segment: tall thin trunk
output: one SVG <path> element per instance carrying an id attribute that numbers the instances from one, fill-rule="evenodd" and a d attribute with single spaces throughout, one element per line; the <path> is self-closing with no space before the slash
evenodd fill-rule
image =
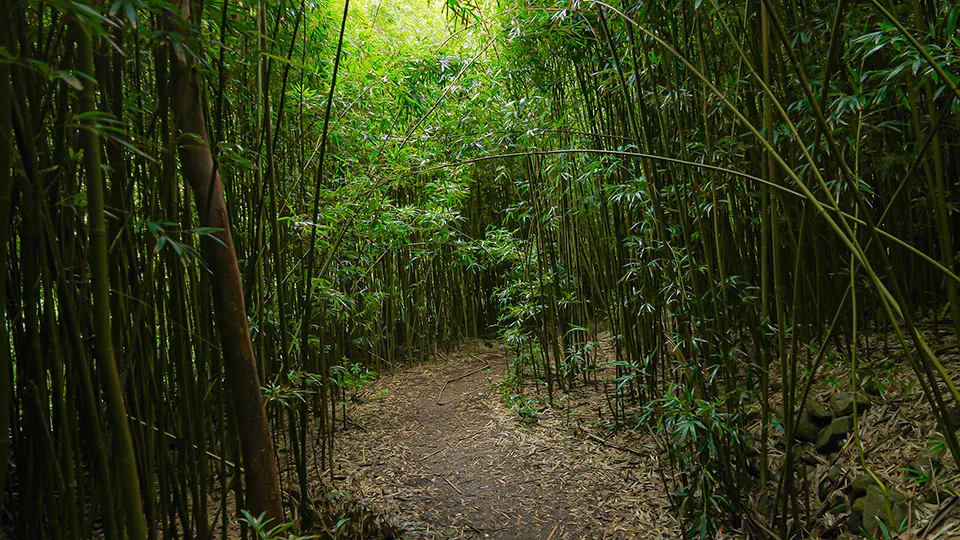
<path id="1" fill-rule="evenodd" d="M 12 159 L 12 136 L 10 72 L 8 64 L 4 63 L 0 67 L 0 336 L 3 340 L 0 344 L 0 497 L 3 493 L 8 468 L 7 464 L 10 451 L 10 412 L 13 388 L 12 387 L 9 336 L 6 324 L 5 311 L 6 306 L 7 244 L 9 229 L 11 199 L 11 188 L 10 167 Z M 0 19 L 6 28 L 10 28 L 7 14 L 8 8 L 6 0 L 0 0 Z M 6 47 L 7 32 L 0 33 L 0 47 Z"/>
<path id="2" fill-rule="evenodd" d="M 95 118 L 88 114 L 95 110 L 95 90 L 93 84 L 87 80 L 80 95 L 80 110 L 83 115 L 81 136 L 87 180 L 88 216 L 91 285 L 93 300 L 93 317 L 98 372 L 107 408 L 108 420 L 112 430 L 114 463 L 120 488 L 121 504 L 126 521 L 127 537 L 137 540 L 146 539 L 147 527 L 142 508 L 138 472 L 121 380 L 115 357 L 111 325 L 108 250 L 105 214 L 104 180 L 101 165 L 101 145 Z M 77 45 L 78 68 L 84 73 L 93 74 L 93 53 L 91 39 L 79 24 L 75 23 L 73 29 Z"/>
<path id="3" fill-rule="evenodd" d="M 217 327 L 224 359 L 226 373 L 237 417 L 244 425 L 239 432 L 245 474 L 248 508 L 255 516 L 264 512 L 274 526 L 284 521 L 277 464 L 271 442 L 271 432 L 260 388 L 256 361 L 249 332 L 242 284 L 219 173 L 215 171 L 212 155 L 206 144 L 208 140 L 197 70 L 192 57 L 178 54 L 172 57 L 175 94 L 173 98 L 176 125 L 182 138 L 179 147 L 182 172 L 192 188 L 202 226 L 220 229 L 215 235 L 216 239 L 204 238 L 202 248 L 204 260 L 214 276 L 212 280 Z M 191 1 L 181 0 L 181 24 L 189 26 L 191 18 Z"/>

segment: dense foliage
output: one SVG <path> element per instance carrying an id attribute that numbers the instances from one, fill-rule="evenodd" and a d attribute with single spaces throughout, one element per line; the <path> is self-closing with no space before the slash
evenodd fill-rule
<path id="1" fill-rule="evenodd" d="M 614 377 L 608 404 L 616 428 L 653 430 L 669 457 L 668 490 L 691 535 L 708 537 L 723 525 L 800 536 L 816 528 L 816 512 L 800 494 L 801 472 L 768 456 L 776 443 L 790 456 L 797 423 L 826 358 L 849 365 L 849 386 L 856 389 L 874 377 L 864 333 L 884 334 L 901 346 L 955 459 L 960 447 L 947 410 L 960 396 L 945 361 L 960 331 L 954 181 L 960 171 L 959 6 L 949 1 L 817 1 L 505 2 L 486 4 L 355 0 L 351 3 L 123 0 L 97 4 L 0 0 L 0 278 L 0 493 L 0 531 L 18 538 L 226 537 L 236 527 L 261 527 L 259 513 L 294 521 L 298 531 L 332 533 L 338 520 L 317 510 L 331 486 L 336 436 L 348 390 L 401 363 L 424 361 L 469 337 L 499 337 L 515 354 L 508 383 L 551 404 L 561 394 L 598 378 L 597 342 L 606 331 L 615 341 Z M 761 492 L 773 501 L 758 525 L 747 510 Z M 918 321 L 933 321 L 936 351 Z M 243 293 L 229 293 L 236 272 Z"/>

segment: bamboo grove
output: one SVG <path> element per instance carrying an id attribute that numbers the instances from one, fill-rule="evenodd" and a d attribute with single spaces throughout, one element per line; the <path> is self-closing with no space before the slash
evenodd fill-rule
<path id="1" fill-rule="evenodd" d="M 418 43 L 352 60 L 353 78 L 335 87 L 348 6 L 227 2 L 217 4 L 117 2 L 110 5 L 4 2 L 3 125 L 4 306 L 3 417 L 3 530 L 17 538 L 225 538 L 240 525 L 241 509 L 279 524 L 296 516 L 302 529 L 310 530 L 317 480 L 332 475 L 335 425 L 349 385 L 370 370 L 433 357 L 436 348 L 485 329 L 493 317 L 485 272 L 470 272 L 449 237 L 457 216 L 449 209 L 467 196 L 440 174 L 388 182 L 370 172 L 377 158 L 399 152 L 428 108 L 396 107 L 395 96 L 436 100 L 451 76 L 433 64 L 423 71 Z M 350 135 L 363 123 L 366 131 L 387 134 L 379 148 L 362 148 L 364 140 Z M 374 27 L 375 5 L 350 12 L 359 27 Z M 378 77 L 402 69 L 414 77 L 377 88 Z M 398 111 L 392 118 L 373 119 L 372 106 Z M 346 54 L 365 54 L 359 45 L 346 43 Z M 336 126 L 353 107 L 360 114 Z M 439 37 L 428 50 L 437 58 Z M 384 5 L 384 18 L 397 10 Z"/>
<path id="2" fill-rule="evenodd" d="M 960 454 L 947 411 L 960 398 L 950 372 L 930 345 L 917 320 L 934 323 L 933 339 L 956 337 L 956 327 L 936 320 L 958 321 L 950 182 L 958 167 L 955 134 L 957 7 L 950 2 L 757 2 L 738 4 L 695 2 L 585 5 L 532 11 L 527 18 L 556 32 L 547 39 L 535 33 L 517 40 L 515 54 L 550 101 L 539 121 L 560 126 L 524 148 L 520 204 L 528 213 L 536 260 L 525 274 L 536 307 L 506 311 L 507 339 L 547 382 L 563 390 L 589 371 L 590 329 L 603 320 L 616 340 L 617 385 L 608 404 L 620 424 L 658 430 L 674 471 L 667 480 L 691 535 L 705 537 L 731 516 L 752 516 L 748 492 L 772 499 L 760 520 L 744 519 L 737 524 L 754 534 L 805 535 L 815 531 L 818 500 L 810 501 L 809 482 L 790 459 L 773 464 L 767 452 L 776 442 L 791 456 L 796 426 L 827 356 L 842 359 L 854 390 L 871 377 L 867 332 L 881 333 L 904 349 L 903 366 L 914 370 L 928 405 L 945 430 L 951 460 Z M 780 412 L 771 408 L 774 391 L 779 394 Z M 532 317 L 536 332 L 523 330 Z"/>
<path id="3" fill-rule="evenodd" d="M 223 538 L 245 535 L 258 515 L 306 534 L 331 534 L 337 520 L 321 504 L 335 488 L 336 433 L 349 425 L 344 401 L 367 377 L 403 364 L 426 361 L 471 337 L 498 337 L 514 354 L 508 384 L 552 407 L 578 386 L 595 384 L 608 363 L 616 369 L 606 397 L 613 428 L 653 431 L 671 465 L 662 475 L 674 507 L 692 536 L 707 537 L 724 526 L 783 537 L 812 535 L 818 515 L 803 471 L 770 453 L 792 455 L 796 426 L 826 364 L 840 362 L 853 389 L 871 381 L 877 335 L 914 376 L 944 433 L 949 460 L 960 456 L 960 444 L 948 410 L 960 402 L 951 369 L 960 322 L 953 184 L 960 170 L 959 5 L 945 0 L 506 2 L 495 4 L 216 0 L 77 2 L 0 0 L 0 266 L 0 479 L 0 533 L 14 538 Z M 605 363 L 597 353 L 601 334 L 612 336 L 616 358 Z"/>

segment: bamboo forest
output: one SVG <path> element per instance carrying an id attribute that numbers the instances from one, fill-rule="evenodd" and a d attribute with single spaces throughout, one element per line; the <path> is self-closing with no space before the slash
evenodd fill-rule
<path id="1" fill-rule="evenodd" d="M 0 540 L 611 539 L 960 538 L 960 1 L 941 0 L 0 0 L 0 454 Z"/>

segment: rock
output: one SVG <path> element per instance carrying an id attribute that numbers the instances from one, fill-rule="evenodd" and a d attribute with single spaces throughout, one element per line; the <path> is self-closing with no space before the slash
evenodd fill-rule
<path id="1" fill-rule="evenodd" d="M 809 465 L 816 466 L 820 461 L 816 454 L 816 449 L 814 445 L 809 443 L 805 443 L 797 447 L 797 453 L 800 460 Z"/>
<path id="2" fill-rule="evenodd" d="M 863 531 L 863 511 L 866 501 L 866 496 L 860 497 L 854 500 L 853 509 L 848 519 L 848 523 L 851 533 L 856 534 L 861 534 Z"/>
<path id="3" fill-rule="evenodd" d="M 875 536 L 879 528 L 879 521 L 883 522 L 892 534 L 900 533 L 901 526 L 908 518 L 910 507 L 904 495 L 896 490 L 888 489 L 885 497 L 879 486 L 873 485 L 868 487 L 863 513 L 863 531 Z M 888 502 L 890 507 L 890 513 L 886 512 Z"/>
<path id="4" fill-rule="evenodd" d="M 817 420 L 813 415 L 805 411 L 801 415 L 799 421 L 795 427 L 795 432 L 796 438 L 802 441 L 813 442 L 823 427 L 822 423 Z"/>
<path id="5" fill-rule="evenodd" d="M 910 462 L 906 467 L 908 476 L 920 481 L 925 481 L 930 479 L 942 470 L 943 466 L 941 462 L 932 458 L 919 458 Z"/>
<path id="6" fill-rule="evenodd" d="M 805 402 L 804 411 L 817 420 L 824 424 L 828 423 L 832 419 L 832 415 L 829 409 L 817 401 L 810 399 Z"/>
<path id="7" fill-rule="evenodd" d="M 814 400 L 807 400 L 800 416 L 797 424 L 794 428 L 796 439 L 808 442 L 812 442 L 816 440 L 816 436 L 823 427 L 830 422 L 832 416 L 828 409 L 818 402 Z M 782 407 L 779 411 L 781 419 L 786 417 Z"/>
<path id="8" fill-rule="evenodd" d="M 960 405 L 954 405 L 948 406 L 947 413 L 947 422 L 952 425 L 952 429 L 956 430 L 960 430 Z M 941 422 L 938 421 L 937 426 L 938 430 L 942 432 L 946 432 Z"/>
<path id="9" fill-rule="evenodd" d="M 853 416 L 845 416 L 836 419 L 820 431 L 816 440 L 816 449 L 823 454 L 827 454 L 838 449 L 841 443 L 846 440 L 847 436 L 853 429 Z"/>
<path id="10" fill-rule="evenodd" d="M 869 486 L 876 486 L 878 485 L 874 477 L 869 474 L 863 474 L 852 481 L 851 487 L 855 497 L 860 497 L 865 495 Z"/>
<path id="11" fill-rule="evenodd" d="M 840 392 L 833 394 L 830 398 L 830 407 L 837 417 L 847 416 L 853 414 L 854 406 L 855 402 L 858 414 L 863 412 L 870 408 L 871 403 L 868 397 L 864 394 L 859 393 L 855 394 L 851 392 Z"/>
<path id="12" fill-rule="evenodd" d="M 955 404 L 948 407 L 947 416 L 949 422 L 953 424 L 954 429 L 960 430 L 960 405 Z"/>
<path id="13" fill-rule="evenodd" d="M 848 519 L 848 525 L 850 529 L 850 533 L 853 535 L 858 535 L 862 534 L 862 513 L 858 512 L 852 512 Z"/>

